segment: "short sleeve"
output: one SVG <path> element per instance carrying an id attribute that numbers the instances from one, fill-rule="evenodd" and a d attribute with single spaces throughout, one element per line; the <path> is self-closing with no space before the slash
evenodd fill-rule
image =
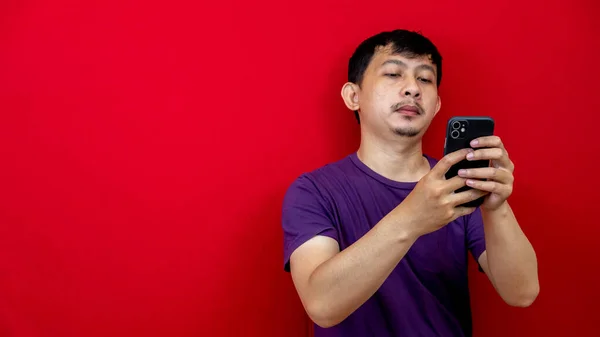
<path id="1" fill-rule="evenodd" d="M 469 249 L 472 255 L 478 263 L 481 255 L 486 249 L 486 245 L 485 241 L 483 221 L 481 211 L 478 207 L 474 212 L 467 216 L 466 223 L 466 232 L 468 249 Z M 481 266 L 479 266 L 479 270 L 482 271 Z"/>
<path id="2" fill-rule="evenodd" d="M 333 212 L 330 205 L 324 198 L 314 182 L 306 175 L 302 175 L 294 181 L 288 189 L 284 198 L 282 210 L 282 223 L 284 247 L 284 270 L 290 272 L 290 257 L 295 250 L 301 245 L 310 239 L 316 236 L 321 235 L 330 237 L 338 241 L 338 233 L 334 225 L 333 216 Z"/>

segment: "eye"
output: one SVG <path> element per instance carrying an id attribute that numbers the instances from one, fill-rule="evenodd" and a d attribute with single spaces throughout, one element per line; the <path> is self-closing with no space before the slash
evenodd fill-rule
<path id="1" fill-rule="evenodd" d="M 394 78 L 396 77 L 400 77 L 400 74 L 396 73 L 386 73 L 385 76 Z"/>
<path id="2" fill-rule="evenodd" d="M 425 78 L 421 78 L 423 77 L 419 78 L 420 81 L 424 83 L 432 83 L 432 80 Z"/>

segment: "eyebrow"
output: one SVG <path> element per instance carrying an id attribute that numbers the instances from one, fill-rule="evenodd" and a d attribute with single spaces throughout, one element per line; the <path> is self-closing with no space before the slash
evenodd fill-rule
<path id="1" fill-rule="evenodd" d="M 382 63 L 382 67 L 386 65 L 387 64 L 395 64 L 399 66 L 406 67 L 408 66 L 403 62 L 399 60 L 395 59 L 389 59 Z M 436 73 L 435 68 L 430 65 L 426 64 L 421 64 L 416 67 L 417 71 L 418 70 L 422 69 L 431 71 L 431 72 L 435 74 Z"/>

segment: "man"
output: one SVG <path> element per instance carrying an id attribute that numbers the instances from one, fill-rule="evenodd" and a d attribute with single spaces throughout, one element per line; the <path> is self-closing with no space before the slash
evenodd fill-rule
<path id="1" fill-rule="evenodd" d="M 533 248 L 519 226 L 507 201 L 512 191 L 514 167 L 499 137 L 495 136 L 477 139 L 471 145 L 473 149 L 454 152 L 437 161 L 422 153 L 422 137 L 441 105 L 438 89 L 442 75 L 442 59 L 435 46 L 420 34 L 403 30 L 380 33 L 368 39 L 359 46 L 349 61 L 348 82 L 342 87 L 342 96 L 347 107 L 355 112 L 361 128 L 361 141 L 358 151 L 339 161 L 302 175 L 291 185 L 284 199 L 282 222 L 284 233 L 285 269 L 291 272 L 294 285 L 309 316 L 316 323 L 314 336 L 446 336 L 471 336 L 471 316 L 467 277 L 468 252 L 472 254 L 499 294 L 511 306 L 528 307 L 538 295 L 537 261 Z M 445 179 L 444 174 L 452 164 L 465 160 L 492 160 L 489 168 L 471 169 L 452 179 Z M 485 195 L 484 205 L 475 209 L 458 206 Z M 474 188 L 464 192 L 453 193 L 465 184 Z"/>

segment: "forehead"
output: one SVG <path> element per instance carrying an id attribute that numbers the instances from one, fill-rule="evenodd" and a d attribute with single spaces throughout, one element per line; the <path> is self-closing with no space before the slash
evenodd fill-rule
<path id="1" fill-rule="evenodd" d="M 425 65 L 431 66 L 435 71 L 438 68 L 433 64 L 431 55 L 412 55 L 409 53 L 399 53 L 395 52 L 391 46 L 386 46 L 384 47 L 379 47 L 376 49 L 371 61 L 368 67 L 374 70 L 378 69 L 387 61 L 392 60 L 396 60 L 400 61 L 408 67 L 410 68 L 414 68 Z"/>

